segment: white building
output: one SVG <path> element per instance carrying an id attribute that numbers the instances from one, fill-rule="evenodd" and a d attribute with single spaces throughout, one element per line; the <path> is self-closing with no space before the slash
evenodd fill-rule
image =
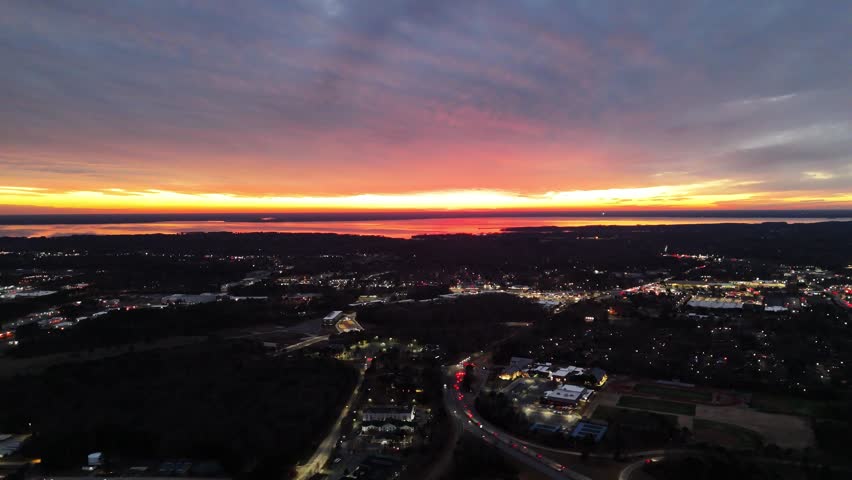
<path id="1" fill-rule="evenodd" d="M 572 366 L 561 368 L 551 373 L 551 379 L 564 382 L 571 376 L 581 375 L 585 373 L 585 369 L 580 367 Z"/>
<path id="2" fill-rule="evenodd" d="M 573 406 L 588 401 L 593 393 L 593 390 L 578 386 L 565 384 L 554 390 L 546 391 L 541 402 L 555 405 L 566 406 Z"/>
<path id="3" fill-rule="evenodd" d="M 414 405 L 409 407 L 405 406 L 380 406 L 365 408 L 362 412 L 361 416 L 363 422 L 371 422 L 391 420 L 396 420 L 406 422 L 413 422 L 415 415 Z"/>

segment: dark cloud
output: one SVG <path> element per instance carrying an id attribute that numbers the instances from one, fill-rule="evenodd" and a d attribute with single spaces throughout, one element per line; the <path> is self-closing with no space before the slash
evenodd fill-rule
<path id="1" fill-rule="evenodd" d="M 475 173 L 485 165 L 501 165 L 504 180 L 486 175 L 472 187 L 565 188 L 604 181 L 577 156 L 600 159 L 600 165 L 636 177 L 632 184 L 651 183 L 658 172 L 675 171 L 728 178 L 752 178 L 775 164 L 792 185 L 804 169 L 848 167 L 849 132 L 824 143 L 799 138 L 777 145 L 743 148 L 752 139 L 827 123 L 852 125 L 851 3 L 798 0 L 624 3 L 599 1 L 386 1 L 352 3 L 340 0 L 299 1 L 63 2 L 11 0 L 0 4 L 0 145 L 22 155 L 53 159 L 72 153 L 90 160 L 56 164 L 60 174 L 147 179 L 150 169 L 180 175 L 206 166 L 212 157 L 233 159 L 211 169 L 209 184 L 228 176 L 228 169 L 264 166 L 280 175 L 286 188 L 301 189 L 297 176 L 317 184 L 309 169 L 327 167 L 354 176 L 368 166 L 392 173 L 424 168 L 424 152 L 435 152 L 435 170 L 452 165 Z M 5 166 L 15 168 L 22 183 L 37 177 L 33 169 L 0 157 Z M 457 185 L 457 179 L 442 180 L 437 170 L 430 177 L 436 189 Z"/>

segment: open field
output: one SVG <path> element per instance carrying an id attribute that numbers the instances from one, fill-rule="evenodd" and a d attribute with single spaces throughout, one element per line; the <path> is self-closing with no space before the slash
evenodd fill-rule
<path id="1" fill-rule="evenodd" d="M 660 400 L 629 396 L 621 396 L 616 405 L 623 407 L 647 410 L 655 411 L 680 415 L 695 416 L 696 407 L 694 404 L 690 404 Z"/>
<path id="2" fill-rule="evenodd" d="M 777 395 L 762 393 L 756 393 L 752 395 L 751 407 L 762 412 L 794 415 L 824 418 L 837 418 L 844 407 L 841 402 L 820 401 L 784 395 Z"/>
<path id="3" fill-rule="evenodd" d="M 641 383 L 634 386 L 634 391 L 645 394 L 655 395 L 664 398 L 668 398 L 673 400 L 688 401 L 704 402 L 708 403 L 712 401 L 713 397 L 712 392 L 703 391 L 692 389 L 672 387 L 654 384 Z"/>
<path id="4" fill-rule="evenodd" d="M 607 422 L 610 426 L 603 441 L 610 446 L 620 443 L 623 448 L 635 450 L 661 448 L 670 440 L 672 436 L 679 428 L 678 416 L 662 414 L 648 411 L 634 410 L 602 405 L 598 405 L 593 414 L 592 419 Z"/>
<path id="5" fill-rule="evenodd" d="M 632 425 L 647 422 L 651 420 L 660 424 L 674 427 L 678 424 L 676 416 L 662 414 L 651 412 L 643 412 L 603 405 L 599 405 L 595 410 L 591 418 L 597 420 L 603 420 L 612 423 L 616 423 Z"/>
<path id="6" fill-rule="evenodd" d="M 815 445 L 813 429 L 808 418 L 798 416 L 767 413 L 744 407 L 725 407 L 702 405 L 697 405 L 695 420 L 710 420 L 721 423 L 736 425 L 756 432 L 762 436 L 766 444 L 776 444 L 783 448 L 803 448 Z"/>
<path id="7" fill-rule="evenodd" d="M 694 421 L 694 433 L 696 441 L 720 445 L 726 448 L 736 450 L 751 450 L 759 448 L 763 442 L 762 436 L 755 431 L 732 424 L 697 418 Z"/>

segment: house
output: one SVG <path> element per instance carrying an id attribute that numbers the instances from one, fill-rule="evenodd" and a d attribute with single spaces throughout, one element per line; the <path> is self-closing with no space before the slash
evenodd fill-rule
<path id="1" fill-rule="evenodd" d="M 593 387 L 602 387 L 606 382 L 608 378 L 606 372 L 602 369 L 595 367 L 587 370 L 586 375 L 592 377 Z"/>
<path id="2" fill-rule="evenodd" d="M 520 357 L 512 357 L 508 366 L 499 374 L 498 378 L 502 380 L 513 380 L 523 375 L 526 369 L 533 363 L 532 359 Z"/>

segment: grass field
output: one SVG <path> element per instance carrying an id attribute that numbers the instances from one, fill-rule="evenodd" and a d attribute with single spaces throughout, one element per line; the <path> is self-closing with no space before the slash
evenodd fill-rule
<path id="1" fill-rule="evenodd" d="M 680 415 L 694 416 L 696 408 L 694 404 L 690 404 L 660 400 L 629 396 L 621 396 L 617 404 L 618 406 L 638 409 L 655 411 Z"/>
<path id="2" fill-rule="evenodd" d="M 763 442 L 763 437 L 756 432 L 736 425 L 718 422 L 702 419 L 694 419 L 694 434 L 697 441 L 720 445 L 733 450 L 753 450 L 759 448 Z"/>
<path id="3" fill-rule="evenodd" d="M 658 413 L 632 410 L 602 405 L 598 405 L 591 417 L 596 420 L 603 420 L 612 423 L 636 423 L 630 420 L 637 420 L 646 421 L 651 418 L 655 422 L 673 427 L 678 425 L 677 417 Z"/>
<path id="4" fill-rule="evenodd" d="M 610 425 L 605 438 L 609 441 L 620 434 L 626 448 L 642 449 L 662 447 L 671 437 L 672 433 L 678 430 L 678 420 L 677 416 L 657 413 L 648 411 L 634 410 L 602 405 L 598 405 L 593 413 L 592 418 L 599 421 L 605 421 Z"/>
<path id="5" fill-rule="evenodd" d="M 712 401 L 712 393 L 704 391 L 664 386 L 665 385 L 645 384 L 638 384 L 634 386 L 634 391 L 642 393 L 654 395 L 665 398 L 669 398 L 673 400 L 689 401 L 704 402 L 708 403 Z"/>
<path id="6" fill-rule="evenodd" d="M 751 407 L 757 410 L 769 413 L 777 413 L 804 416 L 823 418 L 837 418 L 842 415 L 843 406 L 842 402 L 831 402 L 806 399 L 791 396 L 767 394 L 763 393 L 754 393 L 752 397 Z"/>

